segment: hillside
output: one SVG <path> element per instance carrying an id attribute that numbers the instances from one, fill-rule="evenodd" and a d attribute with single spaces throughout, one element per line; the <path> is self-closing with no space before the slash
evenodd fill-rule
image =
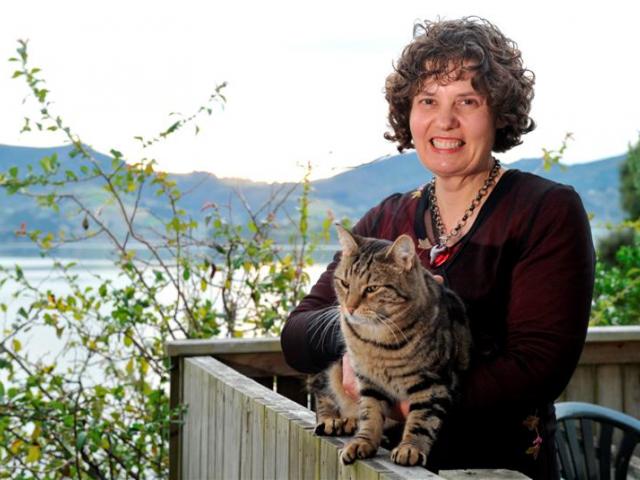
<path id="1" fill-rule="evenodd" d="M 330 208 L 337 218 L 348 217 L 356 220 L 369 208 L 391 193 L 412 190 L 430 179 L 413 152 L 378 159 L 327 179 L 312 182 L 311 222 L 320 220 Z M 248 216 L 239 199 L 239 193 L 253 210 L 260 209 L 268 199 L 294 189 L 293 193 L 284 203 L 284 213 L 295 215 L 297 194 L 301 190 L 294 184 L 270 184 L 240 179 L 225 179 L 206 172 L 195 172 L 188 174 L 171 174 L 180 190 L 185 193 L 181 206 L 196 218 L 202 218 L 201 208 L 207 201 L 230 206 L 234 221 L 244 221 Z M 526 159 L 507 165 L 507 167 L 535 173 L 558 182 L 573 186 L 582 198 L 588 212 L 593 213 L 595 225 L 619 221 L 623 218 L 619 205 L 619 167 L 625 156 L 613 157 L 565 167 L 555 166 L 549 171 L 542 170 L 541 159 Z M 22 222 L 28 222 L 30 229 L 37 228 L 44 231 L 57 230 L 61 227 L 79 228 L 77 215 L 56 216 L 19 196 L 8 196 L 1 190 L 0 195 L 4 212 L 0 233 L 0 238 L 7 240 L 15 239 L 14 233 Z M 61 163 L 61 170 L 79 171 L 80 159 L 69 157 L 70 147 L 35 148 L 0 145 L 0 172 L 7 172 L 10 167 L 17 166 L 23 171 L 29 163 L 37 166 L 41 158 L 56 153 Z M 143 195 L 141 215 L 153 225 L 155 215 L 167 214 L 167 208 L 149 191 Z M 104 196 L 98 180 L 78 186 L 76 191 L 98 208 Z M 96 152 L 96 157 L 103 166 L 111 165 L 112 158 Z M 109 216 L 108 207 L 105 216 Z"/>

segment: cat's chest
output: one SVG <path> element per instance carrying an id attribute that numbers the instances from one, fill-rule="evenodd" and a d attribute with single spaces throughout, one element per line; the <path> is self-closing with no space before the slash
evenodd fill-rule
<path id="1" fill-rule="evenodd" d="M 402 399 L 406 397 L 406 380 L 398 376 L 398 371 L 408 362 L 400 358 L 390 358 L 380 353 L 371 356 L 361 357 L 355 351 L 351 354 L 354 361 L 354 367 L 357 373 L 372 381 L 377 387 L 382 389 L 397 399 Z"/>

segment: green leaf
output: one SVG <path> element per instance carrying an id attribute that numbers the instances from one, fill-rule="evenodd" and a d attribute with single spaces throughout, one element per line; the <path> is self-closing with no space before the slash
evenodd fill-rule
<path id="1" fill-rule="evenodd" d="M 173 124 L 164 132 L 160 134 L 163 137 L 165 137 L 170 134 L 176 131 L 180 126 L 182 122 L 180 119 L 179 121 L 177 121 Z"/>
<path id="2" fill-rule="evenodd" d="M 42 157 L 44 158 L 40 159 L 40 164 L 42 168 L 45 173 L 48 173 L 52 171 L 52 167 L 51 158 L 47 157 Z"/>
<path id="3" fill-rule="evenodd" d="M 15 71 L 12 76 L 12 78 L 16 78 L 24 74 L 23 73 L 22 71 Z"/>
<path id="4" fill-rule="evenodd" d="M 86 432 L 83 431 L 78 434 L 76 441 L 76 449 L 78 450 L 82 450 L 82 449 L 85 445 L 86 444 L 87 436 Z"/>
<path id="5" fill-rule="evenodd" d="M 20 341 L 17 339 L 13 339 L 12 344 L 13 349 L 15 353 L 17 353 L 22 349 L 22 345 Z"/>

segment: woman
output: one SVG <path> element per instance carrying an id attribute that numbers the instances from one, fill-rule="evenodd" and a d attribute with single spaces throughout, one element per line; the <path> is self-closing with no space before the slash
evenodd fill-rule
<path id="1" fill-rule="evenodd" d="M 533 74 L 524 68 L 518 47 L 488 21 L 475 17 L 449 21 L 427 22 L 404 50 L 393 73 L 387 78 L 386 89 L 392 131 L 384 136 L 398 143 L 400 151 L 414 147 L 422 164 L 433 174 L 433 181 L 417 192 L 392 195 L 368 212 L 353 229 L 357 234 L 393 240 L 402 233 L 411 235 L 422 252 L 421 262 L 462 297 L 468 309 L 474 341 L 474 358 L 463 388 L 463 399 L 447 419 L 429 459 L 429 468 L 506 468 L 520 471 L 534 478 L 557 478 L 553 440 L 555 425 L 553 401 L 562 392 L 576 366 L 586 335 L 594 277 L 594 255 L 588 220 L 580 200 L 573 189 L 527 173 L 503 169 L 491 152 L 503 152 L 521 142 L 521 136 L 535 128 L 529 114 L 533 90 Z M 304 372 L 316 372 L 343 355 L 336 335 L 312 336 L 321 319 L 321 309 L 336 302 L 331 280 L 337 257 L 289 318 L 282 333 L 283 352 L 291 366 Z"/>

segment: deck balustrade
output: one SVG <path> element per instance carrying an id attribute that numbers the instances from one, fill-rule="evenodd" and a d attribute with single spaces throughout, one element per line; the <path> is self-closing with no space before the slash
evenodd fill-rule
<path id="1" fill-rule="evenodd" d="M 424 469 L 400 467 L 390 462 L 387 451 L 381 450 L 375 458 L 344 467 L 339 461 L 339 450 L 347 439 L 314 436 L 315 415 L 310 409 L 311 401 L 304 389 L 304 377 L 285 364 L 278 338 L 222 339 L 173 341 L 167 343 L 167 352 L 172 361 L 171 380 L 171 407 L 187 406 L 181 418 L 173 424 L 170 443 L 171 479 L 330 479 L 432 479 L 443 478 L 506 479 L 527 478 L 520 474 L 508 471 L 446 471 L 435 475 Z M 640 327 L 603 327 L 591 329 L 577 370 L 561 399 L 586 401 L 611 407 L 634 416 L 640 416 Z"/>

